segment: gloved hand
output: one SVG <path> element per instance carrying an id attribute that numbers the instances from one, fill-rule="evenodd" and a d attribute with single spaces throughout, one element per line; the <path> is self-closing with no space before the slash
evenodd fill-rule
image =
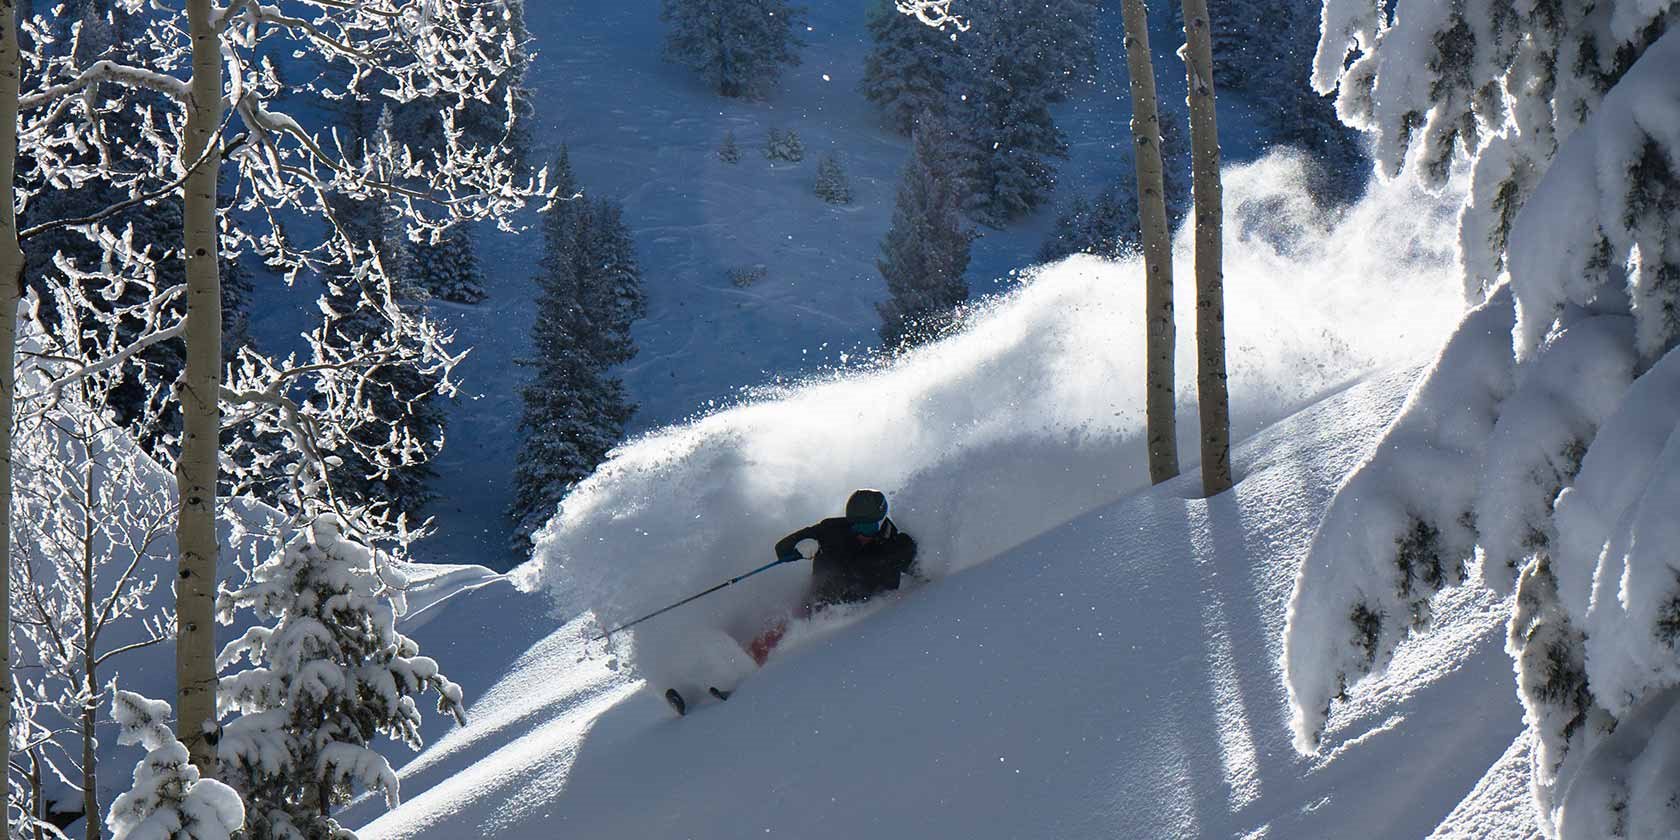
<path id="1" fill-rule="evenodd" d="M 794 549 L 777 556 L 778 561 L 784 563 L 798 562 L 805 559 L 803 555 L 796 550 L 798 549 Z"/>

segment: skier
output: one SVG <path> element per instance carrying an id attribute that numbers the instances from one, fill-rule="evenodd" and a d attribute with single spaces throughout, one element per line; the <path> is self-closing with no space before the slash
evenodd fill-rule
<path id="1" fill-rule="evenodd" d="M 900 531 L 888 516 L 888 502 L 884 494 L 871 488 L 855 491 L 847 501 L 845 516 L 829 518 L 785 536 L 774 545 L 777 558 L 787 563 L 804 559 L 797 546 L 807 540 L 814 540 L 818 547 L 812 558 L 812 580 L 807 594 L 795 612 L 798 617 L 808 617 L 830 605 L 862 602 L 882 592 L 897 590 L 901 575 L 910 572 L 916 556 L 916 544 L 910 536 Z M 784 620 L 751 642 L 748 651 L 760 666 L 787 631 Z"/>
<path id="2" fill-rule="evenodd" d="M 784 536 L 774 547 L 776 558 L 784 563 L 806 559 L 797 546 L 808 539 L 816 542 L 818 547 L 812 558 L 812 582 L 794 615 L 805 619 L 831 605 L 863 602 L 877 594 L 898 589 L 901 575 L 911 572 L 917 552 L 913 538 L 899 530 L 888 516 L 888 501 L 880 490 L 860 489 L 849 496 L 844 517 L 832 517 Z M 784 619 L 750 642 L 747 651 L 760 667 L 788 630 Z M 676 689 L 669 689 L 664 696 L 680 716 L 686 711 L 686 701 Z M 727 699 L 730 692 L 712 686 L 708 691 L 719 700 Z"/>

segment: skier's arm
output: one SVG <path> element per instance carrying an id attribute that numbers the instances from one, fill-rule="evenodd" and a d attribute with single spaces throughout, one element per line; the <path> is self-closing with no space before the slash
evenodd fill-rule
<path id="1" fill-rule="evenodd" d="M 813 525 L 799 530 L 788 535 L 776 543 L 774 550 L 777 559 L 787 562 L 804 559 L 803 555 L 797 550 L 797 544 L 806 539 L 817 539 L 817 526 Z"/>
<path id="2" fill-rule="evenodd" d="M 891 540 L 891 562 L 896 571 L 901 574 L 909 573 L 914 564 L 917 553 L 917 547 L 915 541 L 909 535 L 899 532 Z"/>

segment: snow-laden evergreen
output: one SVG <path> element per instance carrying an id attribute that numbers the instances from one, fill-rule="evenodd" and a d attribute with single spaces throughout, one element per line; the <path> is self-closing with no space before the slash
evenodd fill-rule
<path id="1" fill-rule="evenodd" d="M 721 162 L 732 165 L 740 163 L 741 153 L 732 129 L 726 131 L 722 142 L 717 151 L 717 157 Z"/>
<path id="2" fill-rule="evenodd" d="M 1104 189 L 1091 201 L 1078 196 L 1061 208 L 1054 225 L 1038 251 L 1040 261 L 1050 262 L 1081 253 L 1116 259 L 1137 249 L 1141 244 L 1136 191 L 1117 184 Z"/>
<path id="3" fill-rule="evenodd" d="M 442 234 L 441 241 L 434 244 L 428 241 L 410 243 L 415 269 L 412 282 L 431 297 L 455 303 L 477 304 L 487 297 L 482 278 L 483 274 L 473 241 L 465 228 L 456 227 Z"/>
<path id="4" fill-rule="evenodd" d="M 112 715 L 120 727 L 118 739 L 122 745 L 141 745 L 148 753 L 134 769 L 132 788 L 114 801 L 107 819 L 115 840 L 228 840 L 245 825 L 246 810 L 238 793 L 218 780 L 201 778 L 198 769 L 188 762 L 188 751 L 170 729 L 171 711 L 169 704 L 126 691 L 116 691 L 112 701 Z"/>
<path id="5" fill-rule="evenodd" d="M 1049 107 L 1064 98 L 1064 74 L 1072 55 L 1046 46 L 1055 42 L 1059 22 L 1028 3 L 1011 0 L 983 0 L 974 4 L 977 23 L 963 39 L 963 69 L 954 86 L 958 99 L 950 108 L 950 124 L 961 139 L 963 167 L 961 186 L 977 219 L 996 228 L 1015 221 L 1040 207 L 1052 193 L 1056 178 L 1055 160 L 1068 157 L 1067 139 L 1056 123 Z"/>
<path id="6" fill-rule="evenodd" d="M 535 110 L 526 80 L 531 60 L 530 38 L 525 26 L 525 0 L 491 0 L 487 3 L 459 4 L 448 11 L 470 25 L 472 16 L 482 16 L 482 22 L 505 28 L 510 37 L 506 53 L 481 57 L 500 71 L 482 97 L 459 109 L 447 125 L 437 99 L 425 95 L 396 105 L 390 131 L 396 144 L 434 155 L 442 145 L 452 142 L 470 148 L 497 148 L 523 166 L 530 156 L 532 116 Z M 416 271 L 406 278 L 430 296 L 455 303 L 476 304 L 486 299 L 485 281 L 474 240 L 463 226 L 437 232 L 438 242 L 429 236 L 415 242 Z M 346 106 L 366 111 L 372 104 L 353 101 Z"/>
<path id="7" fill-rule="evenodd" d="M 665 44 L 666 58 L 695 71 L 724 97 L 759 96 L 775 88 L 785 68 L 800 64 L 799 48 L 803 47 L 804 9 L 783 0 L 661 0 L 660 17 L 668 26 Z"/>
<path id="8" fill-rule="evenodd" d="M 1310 83 L 1322 3 L 1296 0 L 1208 0 L 1209 15 L 1212 22 L 1214 73 L 1220 93 L 1230 92 L 1264 103 L 1244 129 L 1264 132 L 1267 142 L 1299 148 L 1316 163 L 1308 172 L 1310 188 L 1316 196 L 1330 204 L 1355 199 L 1369 178 L 1369 163 L 1359 133 L 1338 121 L 1333 102 L 1316 94 Z M 1177 14 L 1177 4 L 1168 4 Z"/>
<path id="9" fill-rule="evenodd" d="M 892 130 L 903 135 L 911 134 L 918 116 L 924 112 L 943 113 L 950 93 L 951 77 L 957 70 L 960 56 L 956 26 L 930 27 L 913 17 L 901 14 L 889 0 L 882 0 L 870 12 L 868 27 L 873 46 L 867 58 L 859 86 L 864 96 L 881 109 L 884 122 Z"/>
<path id="10" fill-rule="evenodd" d="M 398 564 L 346 535 L 344 523 L 330 513 L 313 520 L 252 571 L 249 583 L 236 590 L 222 590 L 218 605 L 218 621 L 231 623 L 237 610 L 250 610 L 271 624 L 254 626 L 224 648 L 216 662 L 223 672 L 248 659 L 250 667 L 221 677 L 217 714 L 234 718 L 223 726 L 217 750 L 227 780 L 245 797 L 250 840 L 349 840 L 355 836 L 335 823 L 331 812 L 363 791 L 377 791 L 389 807 L 399 803 L 399 783 L 387 759 L 373 749 L 381 736 L 419 749 L 421 717 L 415 698 L 428 691 L 436 692 L 438 711 L 465 723 L 463 693 L 394 624 L 405 607 L 406 578 Z"/>
<path id="11" fill-rule="evenodd" d="M 792 128 L 782 128 L 773 126 L 767 131 L 762 153 L 766 160 L 798 163 L 804 159 L 805 149 L 797 130 Z"/>
<path id="12" fill-rule="evenodd" d="M 923 343 L 948 328 L 957 308 L 969 298 L 969 289 L 964 276 L 968 266 L 973 235 L 962 218 L 960 196 L 954 185 L 954 176 L 948 171 L 949 155 L 941 146 L 949 142 L 949 133 L 932 114 L 924 114 L 913 137 L 911 156 L 900 178 L 892 223 L 882 243 L 877 268 L 885 280 L 890 298 L 877 306 L 882 319 L 881 336 L 883 345 L 892 348 Z"/>
<path id="13" fill-rule="evenodd" d="M 837 153 L 830 152 L 825 154 L 819 161 L 816 174 L 816 179 L 813 189 L 814 194 L 831 204 L 845 205 L 852 202 L 852 194 L 848 179 Z"/>
<path id="14" fill-rule="evenodd" d="M 1680 539 L 1671 525 L 1680 490 L 1667 480 L 1680 413 L 1674 404 L 1680 264 L 1680 91 L 1672 83 L 1680 69 L 1679 9 L 1667 0 L 1548 6 L 1402 0 L 1391 19 L 1364 3 L 1327 2 L 1315 84 L 1339 88 L 1338 109 L 1349 122 L 1375 131 L 1378 162 L 1390 174 L 1407 167 L 1428 183 L 1442 183 L 1470 152 L 1471 185 L 1460 223 L 1465 291 L 1487 300 L 1464 322 L 1379 448 L 1338 492 L 1296 584 L 1286 654 L 1298 745 L 1311 750 L 1323 731 L 1332 702 L 1368 672 L 1379 671 L 1411 628 L 1427 622 L 1433 593 L 1458 584 L 1479 559 L 1481 582 L 1498 592 L 1518 591 L 1508 643 L 1538 745 L 1532 783 L 1542 831 L 1549 837 L 1634 837 L 1680 830 L 1671 765 L 1680 754 L 1672 740 L 1625 735 L 1622 727 L 1645 733 L 1671 713 L 1673 687 L 1680 684 L 1680 566 L 1662 551 Z"/>
<path id="15" fill-rule="evenodd" d="M 412 519 L 435 495 L 429 485 L 436 474 L 428 462 L 442 445 L 446 419 L 437 403 L 437 376 L 407 366 L 374 364 L 365 372 L 360 393 L 366 404 L 343 416 L 357 418 L 333 444 L 330 472 L 336 494 L 355 503 L 381 502 L 394 514 L 408 514 Z M 336 290 L 327 300 L 343 318 L 322 333 L 324 340 L 348 354 L 386 331 L 382 311 L 366 304 L 378 298 L 378 291 L 362 287 L 373 278 L 361 273 L 328 279 Z M 369 231 L 372 259 L 383 249 L 394 256 L 407 253 L 405 241 L 392 239 L 377 231 Z M 378 210 L 365 204 L 345 203 L 346 218 L 377 218 Z M 404 284 L 392 305 L 416 306 L 417 287 Z M 406 441 L 392 460 L 377 451 L 389 440 Z M 345 224 L 351 231 L 361 227 L 354 221 Z"/>
<path id="16" fill-rule="evenodd" d="M 610 201 L 584 198 L 579 191 L 564 147 L 552 169 L 560 194 L 576 197 L 556 202 L 542 217 L 544 252 L 536 279 L 538 316 L 532 331 L 532 355 L 521 362 L 533 372 L 524 390 L 520 427 L 525 435 L 515 474 L 516 497 L 508 514 L 515 520 L 515 543 L 523 551 L 532 532 L 551 516 L 570 487 L 593 471 L 619 441 L 634 410 L 619 379 L 608 370 L 631 359 L 637 352 L 629 331 L 631 323 L 644 315 L 647 306 L 632 242 L 618 205 Z"/>

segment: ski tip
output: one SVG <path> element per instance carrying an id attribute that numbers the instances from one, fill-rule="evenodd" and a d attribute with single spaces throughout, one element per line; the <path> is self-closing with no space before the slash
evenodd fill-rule
<path id="1" fill-rule="evenodd" d="M 674 689 L 668 689 L 664 694 L 665 699 L 679 716 L 686 715 L 686 703 L 680 694 Z"/>

